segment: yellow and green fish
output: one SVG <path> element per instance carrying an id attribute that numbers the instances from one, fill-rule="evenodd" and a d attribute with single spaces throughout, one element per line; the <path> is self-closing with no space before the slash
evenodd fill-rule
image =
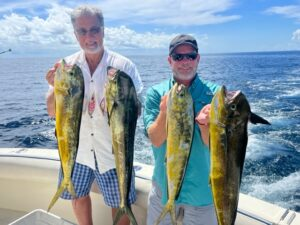
<path id="1" fill-rule="evenodd" d="M 76 194 L 71 179 L 71 177 L 77 154 L 79 141 L 79 134 L 80 128 L 84 94 L 84 78 L 81 69 L 76 65 L 67 65 L 63 59 L 55 73 L 54 84 L 55 106 L 55 115 L 56 123 L 55 128 L 58 145 L 58 149 L 61 165 L 63 179 L 48 208 L 48 212 L 52 208 L 55 203 L 64 190 L 68 190 L 72 197 L 76 199 Z"/>
<path id="2" fill-rule="evenodd" d="M 120 198 L 119 210 L 116 213 L 113 223 L 115 225 L 117 224 L 122 215 L 127 214 L 127 215 L 132 225 L 137 225 L 137 223 L 130 205 L 128 205 L 128 200 L 131 184 L 131 180 L 134 179 L 133 174 L 134 144 L 134 140 L 137 121 L 141 106 L 132 80 L 125 72 L 108 67 L 108 80 L 105 92 L 108 117 L 108 122 L 111 129 L 112 139 L 112 147 L 115 158 L 116 170 L 118 179 Z"/>
<path id="3" fill-rule="evenodd" d="M 209 144 L 211 159 L 211 164 L 210 179 L 215 207 L 218 223 L 220 225 L 234 225 L 236 217 L 238 204 L 239 192 L 247 144 L 248 138 L 247 129 L 248 121 L 254 124 L 258 123 L 269 124 L 269 122 L 255 114 L 251 112 L 249 104 L 244 94 L 240 91 L 226 91 L 226 89 L 223 85 L 216 93 L 213 98 L 211 105 L 210 115 L 209 130 L 210 141 Z"/>
<path id="4" fill-rule="evenodd" d="M 194 115 L 193 100 L 188 88 L 182 84 L 175 83 L 168 95 L 167 110 L 167 138 L 166 161 L 167 180 L 168 200 L 160 216 L 156 222 L 156 225 L 160 223 L 169 211 L 171 219 L 173 225 L 177 224 L 176 218 L 175 201 L 179 195 L 190 153 L 193 136 L 194 126 Z"/>

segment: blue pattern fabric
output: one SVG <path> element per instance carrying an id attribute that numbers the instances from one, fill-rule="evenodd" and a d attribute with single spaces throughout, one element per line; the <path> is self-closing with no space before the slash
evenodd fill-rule
<path id="1" fill-rule="evenodd" d="M 105 204 L 113 208 L 118 208 L 120 201 L 120 195 L 118 185 L 118 180 L 117 176 L 116 169 L 112 169 L 100 175 L 97 164 L 96 165 L 96 171 L 84 165 L 77 163 L 75 163 L 72 176 L 72 180 L 76 194 L 77 198 L 83 197 L 88 195 L 91 189 L 92 184 L 95 179 L 98 186 L 104 198 Z M 128 201 L 129 205 L 133 204 L 136 200 L 136 198 L 134 172 L 133 173 L 132 180 L 129 195 Z M 71 194 L 66 190 L 62 193 L 61 198 L 66 199 L 72 199 Z M 59 185 L 62 180 L 62 172 L 60 169 L 59 176 Z"/>

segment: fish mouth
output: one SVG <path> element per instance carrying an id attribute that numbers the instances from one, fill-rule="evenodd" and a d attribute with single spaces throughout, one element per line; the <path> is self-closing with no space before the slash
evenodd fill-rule
<path id="1" fill-rule="evenodd" d="M 180 95 L 181 94 L 182 94 L 185 88 L 185 85 L 181 84 L 179 84 L 176 89 L 176 93 Z"/>
<path id="2" fill-rule="evenodd" d="M 111 66 L 108 66 L 107 69 L 107 75 L 109 79 L 110 80 L 114 80 L 118 71 L 117 69 Z"/>
<path id="3" fill-rule="evenodd" d="M 225 94 L 226 98 L 224 99 L 226 99 L 226 103 L 231 103 L 239 94 L 240 96 L 241 91 L 239 90 L 233 91 L 229 91 L 225 90 Z"/>

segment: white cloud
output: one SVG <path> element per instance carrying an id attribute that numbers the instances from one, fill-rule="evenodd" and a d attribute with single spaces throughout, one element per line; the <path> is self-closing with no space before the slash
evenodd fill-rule
<path id="1" fill-rule="evenodd" d="M 281 15 L 288 18 L 296 19 L 296 22 L 300 23 L 300 5 L 289 5 L 285 6 L 277 6 L 271 7 L 266 10 L 265 9 L 265 13 L 270 14 L 276 14 Z M 292 40 L 299 41 L 300 41 L 300 29 L 295 30 L 292 35 Z"/>
<path id="2" fill-rule="evenodd" d="M 12 48 L 15 49 L 22 48 L 24 53 L 28 49 L 39 51 L 46 50 L 53 50 L 58 49 L 62 52 L 64 49 L 71 50 L 79 49 L 73 33 L 73 30 L 68 13 L 71 9 L 66 7 L 60 6 L 56 4 L 52 4 L 51 8 L 46 9 L 48 17 L 44 18 L 36 16 L 30 17 L 13 13 L 4 16 L 0 21 L 0 49 Z M 110 48 L 115 49 L 164 49 L 168 47 L 170 40 L 177 34 L 156 31 L 152 32 L 138 32 L 123 25 L 116 27 L 105 27 L 105 45 Z M 196 34 L 192 34 L 198 39 L 199 44 L 205 45 L 208 38 L 205 34 L 200 36 Z"/>
<path id="3" fill-rule="evenodd" d="M 297 29 L 297 30 L 293 32 L 292 36 L 292 40 L 299 41 L 300 41 L 300 29 Z"/>
<path id="4" fill-rule="evenodd" d="M 48 10 L 49 16 L 45 19 L 38 17 L 27 18 L 26 16 L 20 15 L 13 13 L 9 15 L 4 16 L 0 21 L 0 30 L 3 32 L 0 32 L 0 45 L 12 45 L 14 46 L 18 44 L 24 45 L 27 47 L 31 46 L 46 45 L 54 45 L 75 44 L 75 40 L 72 35 L 73 32 L 69 17 L 67 13 L 68 9 L 61 7 L 57 5 L 53 5 L 53 7 Z"/>
<path id="5" fill-rule="evenodd" d="M 130 23 L 152 24 L 161 25 L 184 26 L 215 24 L 223 23 L 235 20 L 240 19 L 240 15 L 222 15 L 221 13 L 230 9 L 234 4 L 234 0 L 220 0 L 216 1 L 198 0 L 189 0 L 188 2 L 180 0 L 154 0 L 150 1 L 128 0 L 125 5 L 123 0 L 104 0 L 99 3 L 103 8 L 105 16 L 108 20 L 125 20 Z"/>
<path id="6" fill-rule="evenodd" d="M 105 44 L 109 47 L 117 48 L 122 49 L 143 48 L 150 49 L 163 48 L 167 46 L 174 34 L 156 33 L 147 32 L 145 33 L 138 33 L 135 31 L 130 29 L 125 26 L 122 26 L 118 27 L 114 27 L 106 28 L 105 31 Z"/>
<path id="7" fill-rule="evenodd" d="M 271 7 L 266 10 L 265 9 L 265 13 L 272 14 L 277 14 L 282 15 L 288 18 L 292 18 L 297 20 L 297 22 L 300 22 L 300 6 L 298 5 L 289 5 L 285 6 L 277 6 Z"/>
<path id="8" fill-rule="evenodd" d="M 163 49 L 168 47 L 171 40 L 173 38 L 177 35 L 177 33 L 167 34 L 162 32 L 160 33 L 150 33 L 152 32 L 139 33 L 124 26 L 118 27 L 105 28 L 105 45 L 110 48 L 127 49 L 133 49 L 138 48 L 143 49 Z M 191 35 L 195 36 L 198 41 L 199 45 L 205 45 L 208 38 L 206 34 L 201 35 L 191 34 Z"/>

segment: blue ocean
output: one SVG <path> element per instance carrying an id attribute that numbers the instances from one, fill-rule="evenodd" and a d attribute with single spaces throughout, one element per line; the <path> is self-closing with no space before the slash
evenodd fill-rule
<path id="1" fill-rule="evenodd" d="M 262 52 L 260 53 L 212 54 L 201 55 L 198 73 L 204 79 L 226 85 L 229 90 L 242 90 L 247 97 L 253 112 L 265 118 L 271 122 L 272 126 L 258 125 L 249 125 L 249 138 L 242 182 L 241 192 L 296 211 L 300 212 L 300 52 Z M 54 134 L 54 120 L 49 118 L 46 111 L 45 96 L 48 87 L 45 77 L 46 71 L 59 59 L 38 57 L 34 58 L 20 58 L 12 54 L 8 53 L 0 55 L 0 90 L 2 94 L 0 105 L 0 147 L 52 148 L 54 150 L 57 146 Z M 138 67 L 145 87 L 143 95 L 149 87 L 169 77 L 170 71 L 167 61 L 167 56 L 161 55 L 127 55 Z M 144 126 L 140 117 L 138 123 L 135 146 L 135 160 L 148 164 L 154 164 L 150 145 L 143 132 Z"/>

